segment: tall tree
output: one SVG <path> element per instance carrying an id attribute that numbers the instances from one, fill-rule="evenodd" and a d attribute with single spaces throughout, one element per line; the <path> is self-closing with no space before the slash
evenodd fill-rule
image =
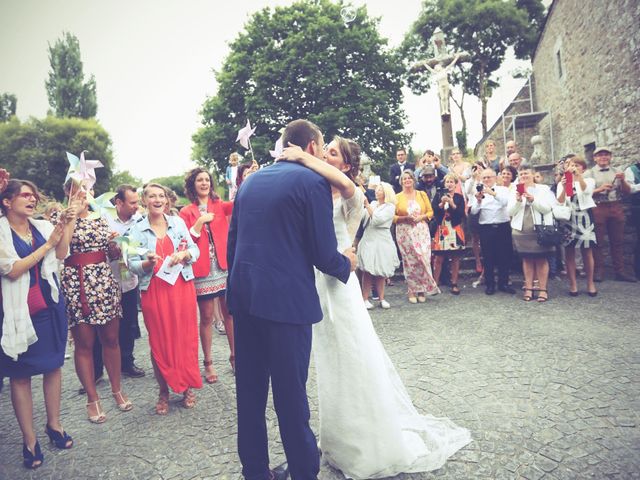
<path id="1" fill-rule="evenodd" d="M 452 78 L 452 83 L 460 83 L 466 93 L 476 96 L 480 99 L 482 110 L 481 122 L 483 134 L 487 132 L 487 102 L 497 84 L 491 79 L 491 75 L 501 66 L 508 48 L 513 46 L 516 57 L 522 59 L 530 58 L 544 20 L 544 9 L 541 0 L 425 0 L 421 14 L 406 37 L 400 50 L 407 63 L 432 55 L 431 38 L 436 27 L 440 27 L 447 36 L 446 41 L 449 47 L 457 51 L 464 50 L 471 54 L 470 66 L 461 65 L 458 69 L 458 75 Z M 406 77 L 409 85 L 415 93 L 424 92 L 428 81 L 427 75 L 410 72 Z"/>
<path id="2" fill-rule="evenodd" d="M 22 124 L 15 116 L 9 122 L 0 123 L 0 159 L 2 159 L 2 167 L 7 169 L 13 178 L 20 178 L 33 181 L 45 193 L 59 200 L 64 197 L 63 184 L 69 166 L 65 152 L 68 151 L 77 155 L 83 150 L 87 150 L 86 159 L 99 159 L 105 167 L 96 170 L 97 180 L 95 188 L 97 195 L 109 189 L 113 166 L 111 140 L 107 132 L 95 119 L 59 118 L 49 116 L 44 119 L 31 118 Z"/>
<path id="3" fill-rule="evenodd" d="M 17 98 L 14 94 L 4 93 L 0 95 L 0 122 L 7 122 L 10 118 L 16 114 L 17 102 Z"/>
<path id="4" fill-rule="evenodd" d="M 337 133 L 357 140 L 375 163 L 373 167 L 381 172 L 386 171 L 382 164 L 392 157 L 394 148 L 409 140 L 403 132 L 405 116 L 401 108 L 403 64 L 386 46 L 378 31 L 378 20 L 368 17 L 366 7 L 358 8 L 356 20 L 346 24 L 341 17 L 341 5 L 324 0 L 298 2 L 286 7 L 266 8 L 254 14 L 246 25 L 245 29 L 230 45 L 230 53 L 216 76 L 219 92 L 206 100 L 202 109 L 203 126 L 194 136 L 193 158 L 201 165 L 210 166 L 215 159 L 223 172 L 230 153 L 238 148 L 235 141 L 238 130 L 244 126 L 248 117 L 257 129 L 251 140 L 256 159 L 262 163 L 270 159 L 269 153 L 278 137 L 280 128 L 295 118 L 306 118 L 316 123 L 328 138 Z"/>
<path id="5" fill-rule="evenodd" d="M 65 31 L 63 37 L 55 42 L 53 46 L 49 44 L 49 58 L 51 68 L 48 79 L 45 83 L 48 98 L 53 114 L 58 117 L 70 117 L 91 118 L 95 116 L 97 111 L 96 84 L 93 74 L 85 83 L 80 51 L 80 46 L 77 37 Z"/>

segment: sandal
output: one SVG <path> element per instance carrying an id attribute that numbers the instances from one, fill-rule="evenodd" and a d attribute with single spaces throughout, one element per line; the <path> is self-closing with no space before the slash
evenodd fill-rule
<path id="1" fill-rule="evenodd" d="M 528 302 L 532 300 L 533 298 L 533 289 L 531 288 L 526 288 L 524 289 L 523 300 L 526 302 Z"/>
<path id="2" fill-rule="evenodd" d="M 89 402 L 86 404 L 88 419 L 91 423 L 100 424 L 104 423 L 107 419 L 106 414 L 101 410 L 100 400 L 97 400 L 93 402 Z M 97 413 L 96 415 L 90 415 L 89 408 L 94 405 Z"/>
<path id="3" fill-rule="evenodd" d="M 60 432 L 51 428 L 48 424 L 46 424 L 45 431 L 51 442 L 59 449 L 70 449 L 73 445 L 73 441 L 72 437 L 67 434 L 64 430 Z"/>
<path id="4" fill-rule="evenodd" d="M 35 469 L 39 467 L 43 464 L 44 457 L 42 452 L 38 441 L 35 442 L 34 448 L 34 452 L 32 453 L 25 443 L 23 446 L 23 464 L 26 468 L 31 469 Z"/>
<path id="5" fill-rule="evenodd" d="M 206 361 L 206 359 L 203 363 L 203 364 L 205 368 L 205 379 L 207 383 L 212 384 L 217 382 L 218 380 L 218 376 L 215 372 L 211 374 L 206 374 L 206 369 L 211 366 L 212 368 L 213 362 L 212 360 Z"/>
<path id="6" fill-rule="evenodd" d="M 167 415 L 169 411 L 169 401 L 168 403 L 169 395 L 168 391 L 166 394 L 162 393 L 159 395 L 158 400 L 155 407 L 155 411 L 157 415 Z"/>
<path id="7" fill-rule="evenodd" d="M 542 303 L 547 302 L 548 298 L 547 290 L 543 289 L 539 289 L 538 292 L 537 302 Z M 544 294 L 544 296 L 540 296 L 543 294 Z"/>
<path id="8" fill-rule="evenodd" d="M 457 284 L 453 283 L 455 284 L 451 284 L 450 289 L 451 294 L 455 295 L 459 295 L 460 294 L 460 290 Z"/>
<path id="9" fill-rule="evenodd" d="M 188 389 L 184 392 L 183 397 L 183 402 L 184 408 L 189 409 L 194 408 L 197 402 L 195 393 L 190 389 Z"/>
<path id="10" fill-rule="evenodd" d="M 113 396 L 119 410 L 123 412 L 127 412 L 132 410 L 133 406 L 132 402 L 124 397 L 121 391 L 116 392 L 112 392 L 112 396 Z"/>
<path id="11" fill-rule="evenodd" d="M 426 302 L 426 298 L 424 293 L 420 294 L 419 293 L 417 299 L 419 303 L 424 303 Z"/>

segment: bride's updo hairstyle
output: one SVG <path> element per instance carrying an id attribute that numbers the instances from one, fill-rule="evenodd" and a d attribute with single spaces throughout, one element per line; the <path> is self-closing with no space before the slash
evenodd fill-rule
<path id="1" fill-rule="evenodd" d="M 335 136 L 334 141 L 336 142 L 346 164 L 350 166 L 349 171 L 344 172 L 355 184 L 355 179 L 359 173 L 360 165 L 361 148 L 357 143 L 352 140 L 337 136 Z"/>

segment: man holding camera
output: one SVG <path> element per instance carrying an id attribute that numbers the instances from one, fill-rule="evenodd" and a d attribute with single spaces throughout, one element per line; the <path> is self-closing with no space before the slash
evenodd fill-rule
<path id="1" fill-rule="evenodd" d="M 485 293 L 492 296 L 496 290 L 496 285 L 494 272 L 497 266 L 498 274 L 498 290 L 514 295 L 515 290 L 508 285 L 509 277 L 509 267 L 511 263 L 512 251 L 512 242 L 510 220 L 507 210 L 509 195 L 508 188 L 496 185 L 496 173 L 491 167 L 482 171 L 481 177 L 482 183 L 476 186 L 477 193 L 470 200 L 472 214 L 479 214 L 479 230 L 485 280 Z"/>

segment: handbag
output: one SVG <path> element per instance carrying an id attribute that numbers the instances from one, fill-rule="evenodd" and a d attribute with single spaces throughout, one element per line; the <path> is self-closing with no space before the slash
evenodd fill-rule
<path id="1" fill-rule="evenodd" d="M 557 203 L 552 206 L 552 213 L 555 220 L 562 221 L 569 221 L 571 218 L 571 210 L 572 212 L 571 206 L 567 205 L 565 200 L 564 204 Z"/>
<path id="2" fill-rule="evenodd" d="M 39 267 L 37 262 L 34 268 L 35 268 L 35 282 L 33 286 L 30 286 L 27 297 L 27 303 L 29 311 L 30 316 L 32 317 L 48 307 L 44 298 L 41 291 L 39 283 Z M 35 249 L 35 239 L 32 240 Z"/>
<path id="3" fill-rule="evenodd" d="M 539 225 L 534 225 L 535 230 L 537 238 L 537 242 L 540 246 L 547 247 L 558 246 L 562 243 L 563 233 L 562 231 L 555 222 L 547 226 L 544 222 L 544 216 L 542 216 L 542 223 Z"/>

